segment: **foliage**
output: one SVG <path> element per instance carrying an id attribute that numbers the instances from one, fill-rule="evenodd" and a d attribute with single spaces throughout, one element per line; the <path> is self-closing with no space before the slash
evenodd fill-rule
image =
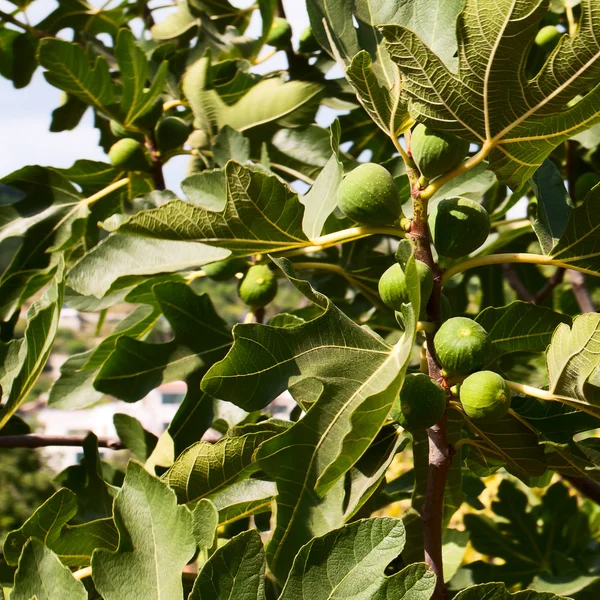
<path id="1" fill-rule="evenodd" d="M 51 131 L 71 131 L 91 112 L 106 161 L 77 160 L 70 168 L 28 165 L 0 180 L 0 430 L 10 436 L 24 403 L 43 385 L 63 306 L 99 315 L 98 343 L 66 346 L 70 353 L 49 393 L 48 405 L 77 411 L 107 396 L 135 404 L 164 382 L 185 381 L 187 394 L 160 438 L 125 413 L 115 417 L 116 432 L 133 457 L 124 470 L 102 464 L 92 433 L 83 442 L 84 460 L 58 475 L 54 494 L 43 484 L 0 510 L 7 533 L 1 582 L 13 598 L 296 600 L 300 598 L 443 600 L 448 592 L 458 600 L 584 600 L 598 594 L 600 521 L 597 504 L 600 463 L 600 319 L 594 305 L 600 291 L 600 109 L 600 8 L 594 0 L 316 0 L 306 0 L 311 29 L 297 46 L 280 1 L 263 0 L 241 9 L 224 0 L 181 0 L 168 11 L 139 0 L 115 0 L 95 9 L 84 0 L 61 0 L 42 21 L 30 24 L 27 8 L 44 0 L 13 1 L 13 13 L 0 12 L 0 74 L 22 89 L 37 70 L 64 98 L 52 115 Z M 165 189 L 163 166 L 184 155 L 190 163 L 179 193 Z M 1 489 L 15 489 L 40 467 L 19 457 Z M 286 391 L 295 401 L 291 414 L 273 416 L 273 402 Z M 321 126 L 324 106 L 338 112 L 329 129 Z M 512 209 L 527 206 L 526 217 L 511 219 Z M 120 313 L 116 327 L 106 316 Z"/>

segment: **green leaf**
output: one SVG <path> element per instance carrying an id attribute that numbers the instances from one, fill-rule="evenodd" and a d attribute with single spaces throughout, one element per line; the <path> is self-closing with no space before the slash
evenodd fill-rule
<path id="1" fill-rule="evenodd" d="M 114 415 L 113 420 L 117 434 L 127 449 L 128 448 L 135 458 L 141 462 L 145 462 L 149 457 L 156 446 L 158 439 L 154 434 L 144 429 L 141 423 L 135 418 L 129 415 L 118 413 Z"/>
<path id="2" fill-rule="evenodd" d="M 563 234 L 574 208 L 566 188 L 560 171 L 551 160 L 546 159 L 533 176 L 531 180 L 532 187 L 537 201 L 537 209 L 536 216 L 532 224 L 537 236 L 544 254 L 549 254 Z"/>
<path id="3" fill-rule="evenodd" d="M 533 477 L 537 477 L 544 474 L 547 468 L 543 446 L 539 444 L 537 434 L 519 420 L 508 415 L 497 422 L 483 424 L 474 422 L 465 417 L 469 429 L 477 436 L 474 445 L 470 445 L 467 465 L 472 471 L 481 476 L 486 476 L 496 471 L 500 466 L 504 466 L 508 472 L 526 481 Z"/>
<path id="4" fill-rule="evenodd" d="M 197 546 L 204 555 L 214 544 L 217 532 L 217 527 L 219 524 L 219 519 L 217 510 L 214 505 L 210 500 L 204 499 L 197 503 L 191 513 L 192 519 L 192 527 Z"/>
<path id="5" fill-rule="evenodd" d="M 260 536 L 256 530 L 248 530 L 234 537 L 226 544 L 218 549 L 203 566 L 194 584 L 189 600 L 265 600 L 264 586 L 265 558 L 263 546 Z"/>
<path id="6" fill-rule="evenodd" d="M 312 537 L 325 532 L 318 527 L 332 528 L 320 520 L 322 497 L 355 464 L 379 432 L 400 389 L 414 340 L 416 319 L 413 311 L 419 306 L 419 291 L 412 255 L 408 259 L 406 270 L 412 304 L 404 312 L 406 330 L 395 346 L 390 346 L 370 331 L 360 328 L 323 296 L 315 292 L 306 282 L 296 279 L 287 261 L 281 259 L 278 263 L 292 283 L 323 312 L 320 316 L 296 327 L 282 328 L 259 325 L 239 325 L 234 328 L 234 345 L 225 359 L 212 367 L 203 379 L 202 388 L 212 395 L 229 400 L 248 410 L 260 409 L 286 389 L 302 382 L 312 381 L 322 386 L 322 393 L 308 413 L 289 430 L 264 443 L 257 454 L 260 465 L 278 484 L 277 524 L 268 551 L 271 569 L 281 579 L 285 578 L 298 549 Z M 297 453 L 298 444 L 302 444 L 303 452 Z"/>
<path id="7" fill-rule="evenodd" d="M 177 10 L 170 14 L 162 21 L 153 25 L 151 29 L 152 37 L 158 41 L 174 39 L 184 34 L 200 24 L 200 20 L 191 13 L 187 3 L 182 2 L 177 5 Z"/>
<path id="8" fill-rule="evenodd" d="M 105 337 L 95 349 L 71 356 L 61 365 L 60 376 L 53 384 L 49 392 L 48 404 L 55 408 L 77 409 L 90 406 L 101 400 L 104 394 L 95 389 L 93 383 L 98 374 L 101 367 L 114 350 L 118 339 L 125 335 L 132 338 L 142 338 L 154 327 L 162 312 L 151 306 L 141 306 L 135 309 L 116 326 L 113 332 Z"/>
<path id="9" fill-rule="evenodd" d="M 63 276 L 64 264 L 61 258 L 54 274 L 50 287 L 39 301 L 33 303 L 27 312 L 27 326 L 25 330 L 24 339 L 11 341 L 4 363 L 5 372 L 10 373 L 10 383 L 4 376 L 2 380 L 3 403 L 0 409 L 0 429 L 6 424 L 28 396 L 43 369 L 50 354 L 51 348 L 57 331 L 64 291 L 64 281 Z"/>
<path id="10" fill-rule="evenodd" d="M 36 540 L 30 540 L 24 548 L 15 577 L 15 584 L 10 595 L 11 600 L 54 600 L 61 598 L 72 600 L 87 600 L 88 596 L 83 584 L 75 579 L 68 568 L 61 564 L 57 556 L 40 542 Z"/>
<path id="11" fill-rule="evenodd" d="M 471 169 L 454 178 L 442 186 L 432 197 L 429 202 L 429 206 L 433 208 L 433 203 L 440 200 L 459 196 L 471 199 L 478 202 L 482 200 L 483 196 L 497 181 L 493 172 L 488 169 L 488 163 L 484 161 Z"/>
<path id="12" fill-rule="evenodd" d="M 184 451 L 162 478 L 175 492 L 180 503 L 192 503 L 204 497 L 213 497 L 231 485 L 249 476 L 258 466 L 254 459 L 255 452 L 262 443 L 286 429 L 274 423 L 264 422 L 246 427 L 223 438 L 216 443 L 199 442 Z"/>
<path id="13" fill-rule="evenodd" d="M 563 263 L 566 268 L 573 268 L 594 275 L 600 275 L 599 259 L 600 253 L 600 225 L 598 209 L 600 205 L 600 187 L 597 187 L 588 193 L 583 203 L 577 206 L 572 212 L 562 237 L 549 254 L 552 258 Z"/>
<path id="14" fill-rule="evenodd" d="M 382 28 L 388 50 L 402 73 L 403 92 L 408 99 L 411 116 L 435 129 L 451 132 L 482 145 L 489 154 L 490 166 L 502 183 L 507 183 L 514 191 L 530 178 L 555 147 L 600 119 L 598 77 L 600 73 L 600 47 L 597 34 L 600 29 L 600 17 L 591 0 L 582 0 L 581 24 L 574 36 L 564 36 L 534 79 L 525 75 L 526 58 L 548 5 L 544 0 L 503 0 L 496 4 L 494 11 L 482 10 L 479 0 L 467 0 L 464 9 L 458 18 L 458 69 L 454 72 L 412 31 L 406 27 L 391 24 Z M 578 102 L 567 104 L 582 94 Z"/>
<path id="15" fill-rule="evenodd" d="M 140 400 L 150 391 L 162 383 L 185 379 L 199 371 L 203 372 L 215 362 L 223 357 L 231 345 L 231 335 L 229 329 L 216 313 L 210 299 L 206 294 L 198 296 L 184 283 L 164 283 L 153 286 L 152 291 L 174 333 L 174 340 L 162 343 L 151 343 L 124 336 L 118 339 L 114 350 L 102 366 L 94 381 L 95 388 L 104 393 L 111 394 L 130 403 Z"/>
<path id="16" fill-rule="evenodd" d="M 566 315 L 558 313 L 544 307 L 520 301 L 516 301 L 504 307 L 496 308 L 492 306 L 488 307 L 477 316 L 476 321 L 489 333 L 496 355 L 515 352 L 544 352 L 551 341 L 555 329 L 562 323 L 569 325 L 572 319 Z"/>
<path id="17" fill-rule="evenodd" d="M 213 158 L 217 165 L 221 167 L 225 167 L 228 161 L 232 160 L 241 164 L 247 163 L 250 159 L 250 140 L 237 131 L 228 126 L 226 126 L 219 131 L 215 139 L 213 146 Z"/>
<path id="18" fill-rule="evenodd" d="M 28 541 L 33 538 L 42 543 L 56 554 L 63 564 L 76 567 L 89 565 L 92 553 L 97 548 L 116 549 L 118 542 L 118 534 L 112 519 L 101 519 L 78 525 L 67 525 L 78 512 L 78 501 L 76 495 L 63 487 L 41 505 L 19 529 L 9 533 L 3 545 L 3 553 L 8 564 L 16 566 L 23 548 Z"/>
<path id="19" fill-rule="evenodd" d="M 127 29 L 120 29 L 115 46 L 115 56 L 119 65 L 122 84 L 122 91 L 120 103 L 120 108 L 123 115 L 122 124 L 126 127 L 134 123 L 136 119 L 150 110 L 163 91 L 167 79 L 168 63 L 163 61 L 154 75 L 150 88 L 145 91 L 149 76 L 148 61 L 143 50 L 137 46 L 133 33 Z"/>
<path id="20" fill-rule="evenodd" d="M 432 595 L 435 585 L 435 576 L 423 562 L 412 565 L 390 577 L 384 575 L 385 568 L 401 553 L 405 543 L 405 531 L 401 520 L 388 518 L 372 518 L 358 521 L 331 532 L 319 538 L 315 538 L 302 547 L 295 560 L 281 595 L 281 600 L 296 600 L 312 598 L 352 598 L 358 600 L 389 600 L 393 599 L 418 600 L 428 600 Z"/>
<path id="21" fill-rule="evenodd" d="M 204 209 L 182 201 L 171 202 L 156 209 L 139 212 L 117 226 L 117 232 L 163 239 L 193 241 L 231 250 L 237 255 L 246 255 L 287 250 L 305 246 L 310 244 L 302 230 L 303 209 L 296 194 L 276 177 L 231 162 L 225 167 L 226 181 L 226 206 L 220 211 Z M 183 182 L 183 188 L 188 194 L 198 180 L 191 178 Z M 218 252 L 214 249 L 211 260 L 197 261 L 200 265 L 224 258 L 222 250 L 221 257 L 213 256 Z"/>
<path id="22" fill-rule="evenodd" d="M 119 533 L 119 548 L 114 552 L 100 549 L 95 551 L 92 557 L 92 569 L 94 585 L 105 600 L 127 599 L 154 600 L 181 600 L 183 593 L 181 571 L 194 554 L 196 547 L 196 542 L 192 533 L 192 518 L 186 507 L 176 505 L 176 495 L 163 483 L 145 471 L 141 465 L 132 461 L 128 465 L 124 483 L 114 501 L 114 515 Z"/>
<path id="23" fill-rule="evenodd" d="M 596 408 L 600 407 L 600 388 L 588 382 L 600 363 L 598 357 L 600 350 L 600 314 L 594 313 L 588 313 L 575 317 L 571 328 L 566 324 L 559 325 L 552 336 L 552 341 L 547 351 L 547 362 L 549 378 L 549 392 L 555 397 L 566 403 L 581 408 L 588 406 Z"/>
<path id="24" fill-rule="evenodd" d="M 338 189 L 343 177 L 344 169 L 339 157 L 339 143 L 341 132 L 339 121 L 335 120 L 331 127 L 330 140 L 332 156 L 322 170 L 308 193 L 299 200 L 305 207 L 302 228 L 308 239 L 314 239 L 321 235 L 326 221 L 336 208 L 338 200 Z"/>
<path id="25" fill-rule="evenodd" d="M 193 243 L 163 239 L 151 239 L 125 235 L 111 235 L 86 254 L 73 267 L 68 274 L 68 283 L 71 288 L 82 295 L 102 298 L 119 278 L 140 275 L 151 275 L 181 271 L 227 258 L 231 252 L 226 250 L 212 247 L 199 243 Z"/>
<path id="26" fill-rule="evenodd" d="M 276 486 L 274 482 L 253 478 L 240 481 L 227 488 L 211 500 L 219 512 L 219 524 L 224 525 L 252 515 L 262 513 L 270 510 L 277 494 Z"/>
<path id="27" fill-rule="evenodd" d="M 75 129 L 80 122 L 84 114 L 89 106 L 76 97 L 65 93 L 65 97 L 61 105 L 52 112 L 52 120 L 49 128 L 51 132 L 56 132 L 69 131 Z"/>
<path id="28" fill-rule="evenodd" d="M 531 590 L 526 590 L 518 592 L 512 593 L 508 591 L 503 583 L 488 583 L 470 587 L 460 592 L 455 596 L 455 600 L 568 600 L 567 598 L 550 593 L 539 592 Z"/>
<path id="29" fill-rule="evenodd" d="M 44 74 L 47 81 L 52 85 L 64 91 L 110 116 L 115 116 L 115 90 L 107 62 L 103 56 L 97 57 L 92 65 L 89 57 L 80 45 L 53 38 L 45 38 L 40 41 L 38 53 L 40 64 L 47 70 Z"/>

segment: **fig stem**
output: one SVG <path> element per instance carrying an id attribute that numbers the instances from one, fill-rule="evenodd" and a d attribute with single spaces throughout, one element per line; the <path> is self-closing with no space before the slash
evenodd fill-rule
<path id="1" fill-rule="evenodd" d="M 87 198 L 84 201 L 86 205 L 90 205 L 122 187 L 123 187 L 129 183 L 129 178 L 124 178 L 117 181 L 104 188 L 98 192 Z"/>
<path id="2" fill-rule="evenodd" d="M 594 275 L 599 275 L 596 271 L 579 267 L 564 261 L 557 260 L 545 255 L 532 254 L 528 253 L 503 253 L 475 257 L 465 260 L 454 265 L 445 271 L 442 277 L 442 283 L 445 283 L 456 275 L 469 269 L 481 266 L 509 263 L 525 263 L 555 266 L 578 271 Z"/>

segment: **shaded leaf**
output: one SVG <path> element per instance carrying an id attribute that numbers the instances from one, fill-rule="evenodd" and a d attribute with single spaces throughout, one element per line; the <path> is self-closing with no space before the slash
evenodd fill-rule
<path id="1" fill-rule="evenodd" d="M 68 568 L 62 564 L 54 553 L 37 540 L 30 540 L 24 548 L 15 577 L 15 584 L 10 595 L 11 600 L 55 600 L 59 598 L 67 598 L 71 600 L 87 600 L 88 596 L 83 584 L 75 579 Z"/>
<path id="2" fill-rule="evenodd" d="M 480 585 L 474 586 L 461 591 L 455 596 L 455 600 L 567 600 L 565 597 L 556 595 L 552 593 L 539 592 L 531 590 L 525 590 L 518 592 L 512 593 L 508 591 L 503 583 L 488 583 Z"/>
<path id="3" fill-rule="evenodd" d="M 219 524 L 223 525 L 251 515 L 269 511 L 277 494 L 276 486 L 274 482 L 253 478 L 241 481 L 229 487 L 214 497 L 212 501 L 219 512 Z"/>
<path id="4" fill-rule="evenodd" d="M 151 454 L 155 447 L 158 439 L 154 434 L 144 429 L 141 423 L 135 418 L 129 415 L 118 413 L 114 415 L 113 420 L 117 434 L 127 449 L 128 448 L 135 458 L 141 462 L 145 462 Z"/>

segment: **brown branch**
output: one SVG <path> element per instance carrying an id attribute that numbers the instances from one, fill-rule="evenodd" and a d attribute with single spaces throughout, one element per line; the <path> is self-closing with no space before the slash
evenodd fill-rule
<path id="1" fill-rule="evenodd" d="M 503 273 L 510 286 L 516 293 L 518 298 L 523 301 L 530 302 L 534 302 L 534 298 L 533 296 L 526 287 L 515 270 L 513 265 L 507 263 L 502 265 Z"/>
<path id="2" fill-rule="evenodd" d="M 307 60 L 303 57 L 297 55 L 294 50 L 291 39 L 286 46 L 285 51 L 288 63 L 288 72 L 293 72 L 302 73 L 304 69 L 308 66 Z M 283 0 L 278 0 L 275 12 L 275 16 L 288 20 L 286 14 L 285 9 L 283 4 Z"/>
<path id="3" fill-rule="evenodd" d="M 543 304 L 550 296 L 555 288 L 563 281 L 565 274 L 565 268 L 557 268 L 554 274 L 548 280 L 544 286 L 538 292 L 534 297 L 533 302 L 537 305 Z"/>
<path id="4" fill-rule="evenodd" d="M 571 285 L 573 293 L 576 299 L 582 313 L 596 312 L 596 307 L 592 299 L 586 284 L 585 276 L 580 272 L 572 270 L 567 270 L 567 277 Z"/>
<path id="5" fill-rule="evenodd" d="M 157 190 L 165 190 L 166 188 L 162 166 L 162 160 L 158 151 L 156 142 L 153 135 L 151 136 L 146 136 L 145 142 L 150 155 L 152 167 L 151 168 L 150 173 L 153 179 L 155 188 Z"/>
<path id="6" fill-rule="evenodd" d="M 86 435 L 56 435 L 34 434 L 25 434 L 23 435 L 16 435 L 0 436 L 0 448 L 36 448 L 52 446 L 82 446 L 87 437 Z M 98 446 L 115 450 L 125 449 L 125 447 L 119 439 L 104 437 L 98 437 Z"/>
<path id="7" fill-rule="evenodd" d="M 149 28 L 155 25 L 155 21 L 152 12 L 147 3 L 143 0 L 138 0 L 138 4 L 139 4 L 142 10 L 142 17 L 147 27 Z"/>

